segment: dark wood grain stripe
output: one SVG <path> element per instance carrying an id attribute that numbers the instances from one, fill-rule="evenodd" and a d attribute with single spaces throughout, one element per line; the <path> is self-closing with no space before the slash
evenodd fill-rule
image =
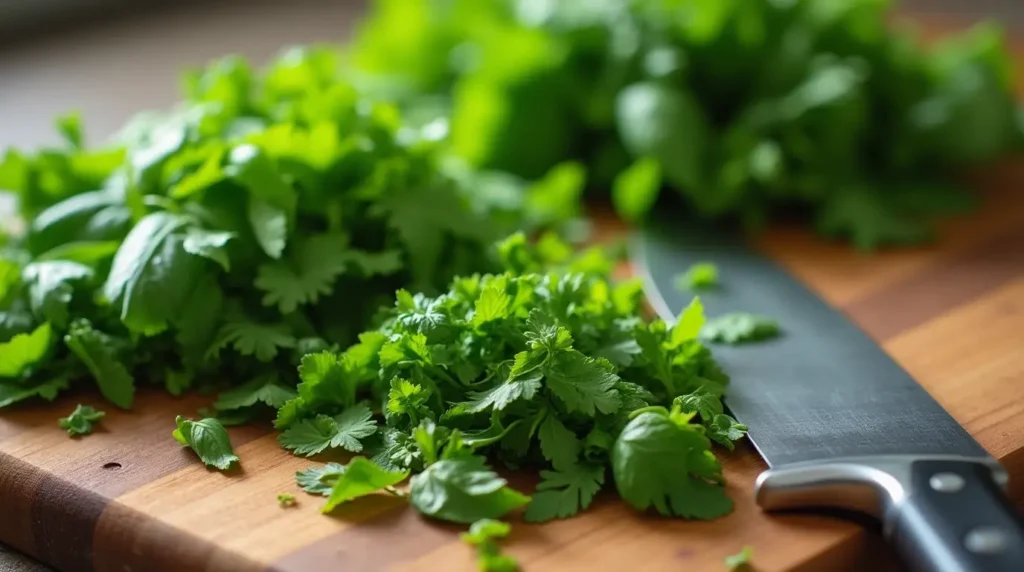
<path id="1" fill-rule="evenodd" d="M 144 514 L 114 501 L 107 506 L 95 527 L 94 538 L 94 564 L 97 571 L 187 572 L 204 570 L 212 572 L 264 572 L 265 566 L 236 553 L 223 550 L 214 543 L 194 536 L 182 529 L 165 524 L 154 515 Z"/>
<path id="2" fill-rule="evenodd" d="M 949 310 L 974 300 L 1024 274 L 1024 227 L 1005 232 L 979 246 L 949 259 L 945 259 L 903 280 L 844 305 L 843 310 L 874 339 L 882 341 L 895 337 Z"/>
<path id="3" fill-rule="evenodd" d="M 4 500 L 3 515 L 0 519 L 0 539 L 48 564 L 62 570 L 92 570 L 96 526 L 113 498 L 199 462 L 193 452 L 180 446 L 171 436 L 174 420 L 167 407 L 168 397 L 157 391 L 146 391 L 139 395 L 135 410 L 127 412 L 104 407 L 109 413 L 92 435 L 73 439 L 58 427 L 52 408 L 29 407 L 14 416 L 16 420 L 7 417 L 6 428 L 19 427 L 19 431 L 9 430 L 0 446 L 0 498 Z M 230 429 L 233 444 L 238 447 L 270 432 L 270 426 L 262 425 Z M 182 414 L 191 414 L 209 399 L 189 396 L 172 402 Z M 96 397 L 84 400 L 102 408 Z"/>

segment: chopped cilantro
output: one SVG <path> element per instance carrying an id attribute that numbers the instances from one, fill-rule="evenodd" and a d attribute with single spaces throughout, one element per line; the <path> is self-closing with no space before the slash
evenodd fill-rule
<path id="1" fill-rule="evenodd" d="M 702 332 L 703 337 L 710 341 L 731 344 L 735 344 L 762 341 L 774 338 L 781 334 L 777 321 L 767 317 L 743 312 L 734 312 L 712 319 L 706 323 Z"/>
<path id="2" fill-rule="evenodd" d="M 462 541 L 476 548 L 478 556 L 478 569 L 482 572 L 512 572 L 518 569 L 518 563 L 511 557 L 502 554 L 498 541 L 506 538 L 512 529 L 508 523 L 490 519 L 481 519 L 472 523 L 468 532 L 461 534 Z"/>
<path id="3" fill-rule="evenodd" d="M 105 415 L 105 411 L 99 411 L 90 406 L 78 404 L 73 412 L 67 417 L 59 419 L 59 426 L 67 431 L 70 436 L 87 435 L 93 432 L 93 425 L 101 420 Z"/>
<path id="4" fill-rule="evenodd" d="M 409 471 L 390 471 L 363 457 L 355 457 L 346 465 L 344 470 L 336 479 L 331 487 L 327 502 L 322 508 L 322 513 L 328 513 L 344 502 L 383 490 L 392 490 L 393 486 L 408 478 Z"/>
<path id="5" fill-rule="evenodd" d="M 298 504 L 296 499 L 294 495 L 289 493 L 279 493 L 277 496 L 277 501 L 282 508 L 288 508 L 296 506 Z"/>

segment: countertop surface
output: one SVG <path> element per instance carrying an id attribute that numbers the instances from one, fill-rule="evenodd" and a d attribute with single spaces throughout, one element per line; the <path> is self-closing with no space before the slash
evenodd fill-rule
<path id="1" fill-rule="evenodd" d="M 121 15 L 108 21 L 93 19 L 83 29 L 68 28 L 66 23 L 52 34 L 42 34 L 0 48 L 0 148 L 10 144 L 28 148 L 57 142 L 51 124 L 54 115 L 74 109 L 83 112 L 89 141 L 99 141 L 113 133 L 128 117 L 140 110 L 167 107 L 177 99 L 177 82 L 180 69 L 201 65 L 212 58 L 238 52 L 262 63 L 284 45 L 343 41 L 351 32 L 352 20 L 362 9 L 362 1 L 323 2 L 312 0 L 294 0 L 288 3 L 254 0 L 247 2 L 211 2 L 180 9 L 161 9 L 139 14 Z M 965 21 L 981 17 L 997 17 L 1016 34 L 1024 32 L 1024 4 L 1017 0 L 915 0 L 900 3 L 912 12 Z M 0 544 L 0 572 L 42 572 L 49 569 Z"/>

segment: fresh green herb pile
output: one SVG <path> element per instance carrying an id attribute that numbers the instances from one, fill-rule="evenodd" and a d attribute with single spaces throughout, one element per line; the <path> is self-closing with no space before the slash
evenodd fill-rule
<path id="1" fill-rule="evenodd" d="M 723 412 L 721 397 L 728 380 L 698 337 L 705 320 L 700 302 L 696 298 L 674 325 L 640 319 L 641 290 L 637 282 L 609 283 L 610 264 L 594 254 L 565 260 L 565 250 L 547 239 L 534 248 L 518 233 L 499 246 L 505 273 L 456 277 L 447 293 L 433 297 L 401 291 L 378 329 L 361 334 L 359 343 L 340 353 L 320 352 L 302 358 L 298 396 L 281 406 L 276 419 L 281 445 L 299 454 L 313 455 L 333 448 L 362 454 L 346 466 L 334 464 L 300 473 L 298 481 L 308 492 L 329 496 L 325 512 L 354 497 L 393 487 L 412 474 L 408 496 L 412 505 L 429 517 L 464 523 L 499 518 L 524 504 L 526 521 L 541 521 L 569 517 L 588 507 L 595 495 L 611 480 L 622 498 L 638 509 L 689 518 L 708 519 L 730 512 L 732 506 L 722 487 L 722 469 L 710 449 L 713 441 L 730 448 L 747 429 Z M 487 464 L 493 461 L 511 469 L 540 468 L 541 481 L 531 499 L 513 490 Z"/>
<path id="2" fill-rule="evenodd" d="M 526 177 L 537 176 L 556 163 L 572 158 L 587 166 L 591 188 L 610 191 L 621 214 L 635 219 L 649 211 L 663 186 L 701 218 L 731 218 L 752 227 L 783 216 L 802 215 L 822 234 L 844 237 L 860 247 L 919 242 L 931 236 L 933 219 L 969 208 L 972 200 L 950 180 L 961 168 L 1000 156 L 1021 143 L 1021 121 L 1011 92 L 1012 66 L 1000 30 L 985 25 L 926 49 L 911 28 L 892 24 L 889 0 L 622 0 L 559 2 L 550 0 L 377 0 L 348 54 L 356 78 L 382 97 L 401 102 L 414 118 L 450 117 L 452 151 L 475 166 L 503 169 Z"/>
<path id="3" fill-rule="evenodd" d="M 475 181 L 498 176 L 441 166 L 429 133 L 404 126 L 394 106 L 364 101 L 340 75 L 336 52 L 319 49 L 286 51 L 262 74 L 255 74 L 241 58 L 228 58 L 186 78 L 186 101 L 173 114 L 140 116 L 108 148 L 85 149 L 81 127 L 73 115 L 58 120 L 66 145 L 28 155 L 11 149 L 0 158 L 0 189 L 16 192 L 24 228 L 8 228 L 0 261 L 0 407 L 34 396 L 50 399 L 73 382 L 92 378 L 108 401 L 126 409 L 132 405 L 136 383 L 162 384 L 176 396 L 190 387 L 212 388 L 242 384 L 242 390 L 224 393 L 216 408 L 229 411 L 261 402 L 276 407 L 294 397 L 294 368 L 305 353 L 347 347 L 400 286 L 430 293 L 458 274 L 488 270 L 490 244 L 513 229 L 554 222 L 573 215 L 582 183 L 572 165 L 562 166 L 533 187 L 507 176 L 500 195 L 473 192 Z"/>

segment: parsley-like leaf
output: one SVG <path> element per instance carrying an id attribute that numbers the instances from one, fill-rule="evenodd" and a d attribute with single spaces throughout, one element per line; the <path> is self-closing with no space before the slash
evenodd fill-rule
<path id="1" fill-rule="evenodd" d="M 547 366 L 545 380 L 546 384 L 553 394 L 559 398 L 569 411 L 578 411 L 587 415 L 594 415 L 595 410 L 605 414 L 614 413 L 621 405 L 621 400 L 615 389 L 615 384 L 619 379 L 611 365 L 607 361 L 590 359 L 577 351 L 559 354 L 553 358 L 553 363 Z"/>
<path id="2" fill-rule="evenodd" d="M 90 406 L 78 404 L 73 412 L 67 417 L 59 419 L 59 426 L 67 431 L 69 436 L 86 435 L 92 433 L 94 424 L 99 421 L 105 416 L 105 412 L 97 410 Z"/>
<path id="3" fill-rule="evenodd" d="M 360 440 L 369 436 L 376 432 L 377 427 L 375 422 L 371 420 L 372 414 L 365 405 L 357 405 L 347 409 L 339 415 L 333 418 L 326 415 L 318 415 L 314 419 L 301 421 L 283 432 L 278 439 L 281 445 L 299 455 L 311 456 L 322 452 L 328 448 L 341 448 L 354 452 L 362 452 L 363 446 Z"/>
<path id="4" fill-rule="evenodd" d="M 713 288 L 719 285 L 719 274 L 718 267 L 714 264 L 710 262 L 700 262 L 692 265 L 686 271 L 675 278 L 675 284 L 678 289 L 684 291 L 692 291 Z"/>
<path id="5" fill-rule="evenodd" d="M 553 471 L 541 471 L 542 482 L 538 486 L 525 513 L 525 519 L 529 522 L 543 522 L 559 518 L 568 518 L 589 507 L 595 494 L 599 491 L 604 482 L 605 469 L 601 466 L 575 463 Z"/>
<path id="6" fill-rule="evenodd" d="M 36 328 L 30 333 L 16 335 L 8 341 L 0 344 L 0 377 L 12 378 L 22 375 L 25 370 L 45 357 L 52 344 L 52 330 L 49 323 L 44 323 Z"/>
<path id="7" fill-rule="evenodd" d="M 103 396 L 114 404 L 126 409 L 131 407 L 135 392 L 134 379 L 119 357 L 124 343 L 104 333 L 94 329 L 88 321 L 75 321 L 64 338 L 65 344 L 71 351 L 86 367 L 96 381 Z"/>
<path id="8" fill-rule="evenodd" d="M 452 522 L 469 523 L 486 518 L 499 518 L 511 511 L 528 503 L 530 498 L 508 487 L 507 482 L 487 467 L 484 458 L 474 456 L 461 458 L 440 460 L 411 478 L 410 501 L 419 512 L 427 516 Z"/>
<path id="9" fill-rule="evenodd" d="M 322 467 L 318 467 L 314 466 L 304 470 L 296 472 L 296 481 L 299 486 L 308 493 L 326 496 L 330 494 L 334 484 L 337 480 L 345 472 L 345 466 L 338 463 L 331 462 Z"/>
<path id="10" fill-rule="evenodd" d="M 322 507 L 321 512 L 326 514 L 332 511 L 342 503 L 383 490 L 390 488 L 409 477 L 409 471 L 390 471 L 363 457 L 354 457 L 345 467 L 344 471 L 333 485 L 326 504 Z"/>

